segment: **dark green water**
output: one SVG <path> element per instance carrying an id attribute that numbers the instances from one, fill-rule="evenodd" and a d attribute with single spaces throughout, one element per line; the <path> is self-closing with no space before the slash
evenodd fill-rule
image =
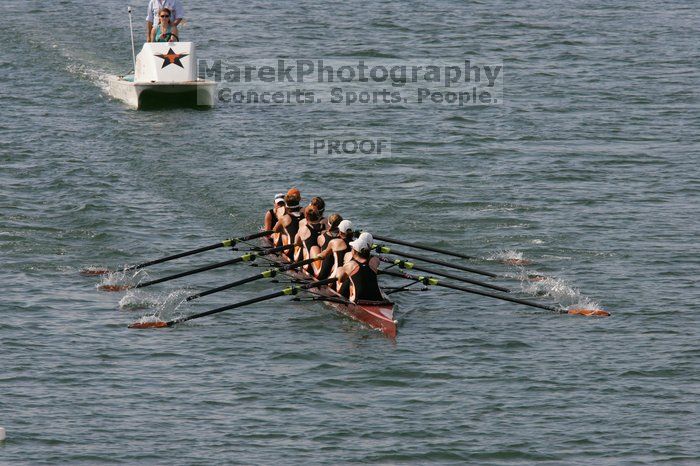
<path id="1" fill-rule="evenodd" d="M 699 149 L 698 13 L 694 2 L 441 2 L 297 3 L 186 2 L 188 24 L 182 34 L 197 43 L 200 58 L 253 60 L 278 58 L 406 60 L 493 60 L 504 63 L 503 105 L 459 108 L 441 105 L 369 106 L 225 105 L 213 110 L 133 111 L 105 94 L 105 78 L 130 70 L 128 22 L 121 3 L 10 1 L 0 7 L 5 22 L 0 30 L 0 243 L 2 291 L 0 305 L 0 426 L 7 428 L 7 440 L 0 444 L 0 463 L 279 464 L 316 463 L 640 464 L 700 462 L 698 313 Z M 202 290 L 261 270 L 238 265 L 128 295 L 97 292 L 98 280 L 77 275 L 81 267 L 129 264 L 256 231 L 275 193 L 298 185 L 306 199 L 318 194 L 357 225 L 377 233 L 457 249 L 482 259 L 468 264 L 512 277 L 496 283 L 518 290 L 518 296 L 561 305 L 596 303 L 614 314 L 610 319 L 591 319 L 557 315 L 483 297 L 443 290 L 395 295 L 404 320 L 395 343 L 317 304 L 272 301 L 165 330 L 135 331 L 126 325 L 155 310 L 134 309 L 134 302 L 163 303 L 165 317 L 196 312 L 256 296 L 281 285 L 257 283 L 174 308 L 186 290 Z M 386 157 L 309 157 L 309 139 L 340 134 L 391 138 L 392 154 Z M 231 252 L 220 250 L 149 270 L 150 279 L 233 256 Z M 521 256 L 534 262 L 524 270 L 552 277 L 541 284 L 518 281 L 523 270 L 493 260 Z M 135 25 L 143 30 L 141 4 Z"/>

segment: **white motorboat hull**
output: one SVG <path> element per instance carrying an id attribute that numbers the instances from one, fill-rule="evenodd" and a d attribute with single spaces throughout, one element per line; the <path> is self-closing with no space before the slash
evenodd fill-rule
<path id="1" fill-rule="evenodd" d="M 190 82 L 168 83 L 163 82 L 151 83 L 140 83 L 132 81 L 127 77 L 114 77 L 109 80 L 109 94 L 115 98 L 123 101 L 133 108 L 138 109 L 161 106 L 213 107 L 215 100 L 216 83 L 202 80 Z"/>

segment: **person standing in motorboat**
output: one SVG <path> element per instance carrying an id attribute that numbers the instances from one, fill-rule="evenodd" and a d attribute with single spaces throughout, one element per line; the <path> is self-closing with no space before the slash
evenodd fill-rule
<path id="1" fill-rule="evenodd" d="M 183 19 L 184 11 L 180 0 L 149 0 L 146 21 L 146 41 L 151 43 L 152 32 L 154 28 L 154 24 L 158 25 L 160 12 L 163 8 L 167 8 L 171 13 L 170 21 L 173 27 L 177 28 Z"/>
<path id="2" fill-rule="evenodd" d="M 153 29 L 151 33 L 150 42 L 175 42 L 179 40 L 177 27 L 171 22 L 171 11 L 167 8 L 162 8 L 159 12 L 159 25 Z"/>

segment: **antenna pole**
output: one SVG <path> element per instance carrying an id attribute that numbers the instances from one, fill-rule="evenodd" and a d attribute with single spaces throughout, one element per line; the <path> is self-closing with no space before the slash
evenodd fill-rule
<path id="1" fill-rule="evenodd" d="M 131 38 L 132 54 L 134 73 L 136 72 L 135 48 L 134 43 L 134 36 L 132 20 L 132 10 L 131 6 L 128 6 L 129 21 L 130 27 Z"/>

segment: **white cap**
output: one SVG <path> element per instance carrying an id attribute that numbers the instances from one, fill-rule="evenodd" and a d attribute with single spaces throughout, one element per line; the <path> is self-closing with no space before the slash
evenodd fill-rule
<path id="1" fill-rule="evenodd" d="M 285 202 L 285 194 L 283 193 L 279 193 L 275 195 L 274 203 L 276 204 L 280 202 Z"/>
<path id="2" fill-rule="evenodd" d="M 359 239 L 362 239 L 367 244 L 370 249 L 373 243 L 373 237 L 370 233 L 366 232 L 362 232 L 359 236 Z"/>
<path id="3" fill-rule="evenodd" d="M 348 231 L 353 229 L 353 225 L 351 221 L 347 220 L 342 220 L 338 226 L 339 231 L 344 233 Z"/>
<path id="4" fill-rule="evenodd" d="M 364 241 L 362 239 L 358 238 L 351 242 L 349 244 L 353 250 L 360 252 L 363 248 L 366 249 L 366 245 Z"/>
<path id="5" fill-rule="evenodd" d="M 364 238 L 361 234 L 361 236 L 349 243 L 352 249 L 359 252 L 363 250 L 370 250 L 371 248 L 371 242 L 369 242 L 368 243 L 366 235 Z"/>

